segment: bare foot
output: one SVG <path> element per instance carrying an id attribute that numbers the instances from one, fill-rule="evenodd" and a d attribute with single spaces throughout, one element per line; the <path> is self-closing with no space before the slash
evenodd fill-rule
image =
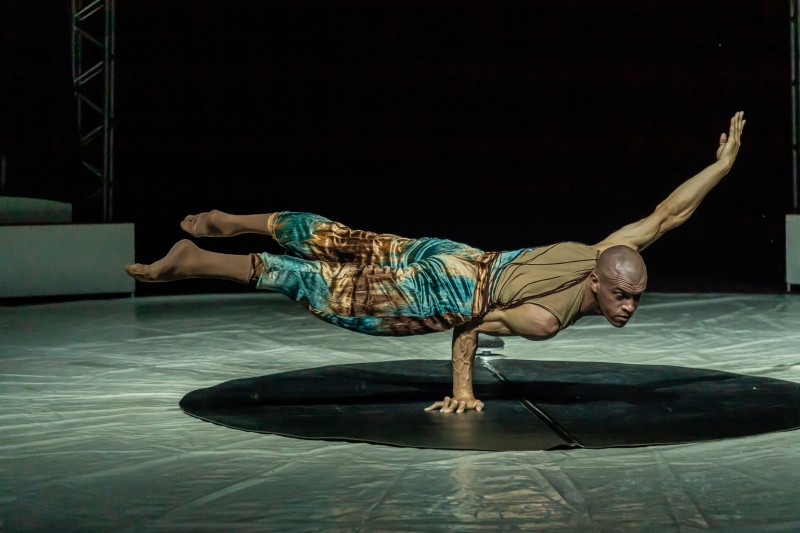
<path id="1" fill-rule="evenodd" d="M 187 239 L 183 239 L 175 244 L 170 250 L 165 257 L 149 265 L 137 263 L 125 267 L 126 273 L 141 282 L 165 282 L 188 278 L 194 275 L 192 266 L 196 261 L 197 256 L 202 252 L 196 245 Z"/>
<path id="2" fill-rule="evenodd" d="M 180 224 L 182 229 L 194 237 L 229 237 L 237 234 L 237 226 L 234 221 L 232 216 L 224 212 L 217 210 L 187 216 Z"/>

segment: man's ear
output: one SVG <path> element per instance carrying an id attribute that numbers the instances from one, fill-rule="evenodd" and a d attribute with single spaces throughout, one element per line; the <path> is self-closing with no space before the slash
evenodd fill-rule
<path id="1" fill-rule="evenodd" d="M 590 284 L 590 288 L 594 294 L 597 292 L 597 287 L 599 283 L 599 278 L 595 272 L 591 272 L 589 278 Z"/>

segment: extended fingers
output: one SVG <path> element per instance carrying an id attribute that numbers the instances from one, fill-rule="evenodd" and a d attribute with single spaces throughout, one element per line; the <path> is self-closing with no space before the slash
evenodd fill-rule
<path id="1" fill-rule="evenodd" d="M 482 411 L 484 407 L 484 403 L 477 399 L 461 400 L 447 396 L 444 400 L 435 402 L 423 410 L 428 411 L 438 410 L 443 413 L 462 413 L 467 410 L 471 410 Z"/>
<path id="2" fill-rule="evenodd" d="M 745 122 L 746 122 L 743 117 L 745 112 L 739 111 L 731 118 L 731 122 L 729 132 L 729 137 L 733 138 L 737 140 L 742 133 Z"/>
<path id="3" fill-rule="evenodd" d="M 457 410 L 459 406 L 459 402 L 454 398 L 446 397 L 445 400 L 445 406 L 439 411 L 445 413 L 449 413 L 453 412 Z"/>
<path id="4" fill-rule="evenodd" d="M 731 118 L 728 134 L 722 133 L 720 137 L 720 144 L 716 154 L 718 160 L 724 156 L 732 162 L 735 158 L 741 142 L 741 136 L 745 122 L 743 118 L 745 112 L 739 111 L 734 114 Z"/>
<path id="5" fill-rule="evenodd" d="M 423 410 L 428 411 L 430 411 L 436 409 L 438 409 L 444 406 L 444 402 L 442 401 L 437 401 L 426 408 Z"/>
<path id="6" fill-rule="evenodd" d="M 458 402 L 448 396 L 446 396 L 443 401 L 438 401 L 432 404 L 423 410 L 426 411 L 437 410 L 448 413 L 456 409 L 458 405 Z"/>

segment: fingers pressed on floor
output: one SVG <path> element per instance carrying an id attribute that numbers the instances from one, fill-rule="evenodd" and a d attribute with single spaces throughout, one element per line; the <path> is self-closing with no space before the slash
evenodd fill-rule
<path id="1" fill-rule="evenodd" d="M 423 410 L 428 411 L 440 408 L 444 406 L 444 402 L 440 401 L 437 401 L 426 408 Z"/>

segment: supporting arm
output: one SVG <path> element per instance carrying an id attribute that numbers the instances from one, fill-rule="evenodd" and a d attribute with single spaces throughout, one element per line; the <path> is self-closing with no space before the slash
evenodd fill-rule
<path id="1" fill-rule="evenodd" d="M 446 413 L 454 412 L 461 413 L 467 410 L 483 411 L 484 403 L 474 397 L 473 386 L 473 372 L 474 362 L 477 346 L 479 323 L 471 322 L 454 328 L 452 348 L 453 387 L 453 397 L 446 396 L 443 401 L 438 401 L 426 408 L 425 411 L 436 410 Z"/>

